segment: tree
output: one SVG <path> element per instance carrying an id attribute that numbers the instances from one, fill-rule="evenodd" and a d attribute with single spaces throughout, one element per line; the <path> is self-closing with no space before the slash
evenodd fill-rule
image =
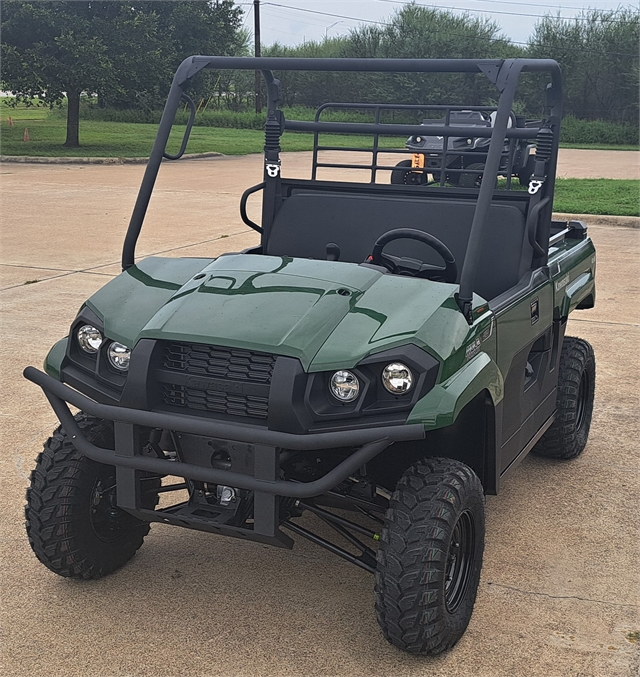
<path id="1" fill-rule="evenodd" d="M 582 14 L 572 22 L 557 17 L 547 16 L 537 23 L 529 44 L 529 56 L 535 57 L 553 58 L 559 62 L 563 72 L 565 112 L 584 119 L 602 119 L 619 122 L 638 122 L 638 44 L 640 40 L 640 14 L 629 8 L 612 12 L 601 10 L 591 10 Z"/>
<path id="2" fill-rule="evenodd" d="M 501 34 L 496 22 L 408 3 L 393 13 L 384 26 L 362 25 L 352 30 L 348 36 L 313 42 L 292 49 L 276 44 L 262 52 L 274 56 L 354 57 L 367 58 L 503 58 L 522 55 L 522 51 Z M 496 97 L 496 89 L 485 77 L 472 74 L 449 75 L 426 74 L 328 73 L 305 73 L 303 77 L 296 73 L 281 73 L 286 104 L 315 106 L 327 100 L 346 100 L 364 102 L 389 101 L 410 104 L 486 104 Z"/>
<path id="3" fill-rule="evenodd" d="M 173 72 L 182 59 L 194 53 L 230 54 L 242 40 L 238 36 L 242 11 L 230 0 L 193 0 L 189 2 L 116 2 L 74 1 L 30 2 L 22 0 L 4 0 L 2 10 L 2 87 L 12 92 L 18 101 L 31 102 L 34 97 L 51 106 L 60 104 L 66 96 L 68 106 L 65 147 L 79 147 L 80 98 L 82 93 L 95 94 L 109 102 L 120 104 L 146 98 L 156 103 L 167 91 Z"/>

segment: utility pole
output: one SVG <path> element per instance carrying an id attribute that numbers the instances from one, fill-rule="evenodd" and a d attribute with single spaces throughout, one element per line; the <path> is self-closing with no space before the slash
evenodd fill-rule
<path id="1" fill-rule="evenodd" d="M 255 57 L 260 57 L 261 53 L 260 44 L 260 0 L 253 0 L 254 16 L 254 53 Z M 255 73 L 255 84 L 254 88 L 255 94 L 255 109 L 256 113 L 262 113 L 261 90 L 261 79 L 262 77 L 260 71 L 256 70 Z"/>

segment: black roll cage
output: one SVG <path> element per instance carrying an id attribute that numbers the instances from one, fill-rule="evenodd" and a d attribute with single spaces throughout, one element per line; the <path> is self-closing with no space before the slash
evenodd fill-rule
<path id="1" fill-rule="evenodd" d="M 184 60 L 175 73 L 125 238 L 121 266 L 125 270 L 135 264 L 135 249 L 162 159 L 178 159 L 184 152 L 195 115 L 195 107 L 185 91 L 191 79 L 204 68 L 224 70 L 255 70 L 261 72 L 267 88 L 267 105 L 265 131 L 265 157 L 262 237 L 267 239 L 273 218 L 280 176 L 280 137 L 285 129 L 314 133 L 317 147 L 318 132 L 374 135 L 376 149 L 378 135 L 406 135 L 425 134 L 422 125 L 390 124 L 379 123 L 379 105 L 374 123 L 321 122 L 317 113 L 315 121 L 286 120 L 277 106 L 280 99 L 280 81 L 274 77 L 273 70 L 411 73 L 469 73 L 484 74 L 500 93 L 494 127 L 486 128 L 453 126 L 448 125 L 451 109 L 462 108 L 447 106 L 444 126 L 429 126 L 429 135 L 443 136 L 445 153 L 449 136 L 491 137 L 484 172 L 484 176 L 497 177 L 505 139 L 538 139 L 538 152 L 534 177 L 536 191 L 530 195 L 530 218 L 535 218 L 542 227 L 537 231 L 538 263 L 545 266 L 550 232 L 562 105 L 562 83 L 559 65 L 552 59 L 366 59 L 191 56 Z M 466 256 L 463 264 L 457 297 L 458 305 L 468 321 L 472 322 L 472 299 L 487 217 L 494 192 L 493 181 L 484 180 L 479 188 Z M 547 104 L 549 115 L 540 127 L 508 128 L 519 75 L 524 72 L 548 73 L 552 80 L 547 86 Z M 180 101 L 186 101 L 190 109 L 190 117 L 179 152 L 173 156 L 166 154 L 166 147 Z M 547 132 L 543 145 L 546 158 L 540 151 L 539 134 Z M 374 176 L 377 161 L 374 156 Z"/>

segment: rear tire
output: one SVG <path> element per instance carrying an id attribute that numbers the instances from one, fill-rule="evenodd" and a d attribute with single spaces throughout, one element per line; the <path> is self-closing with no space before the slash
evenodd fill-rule
<path id="1" fill-rule="evenodd" d="M 116 570 L 132 558 L 141 545 L 150 527 L 149 523 L 138 519 L 116 506 L 115 467 L 95 462 L 77 451 L 65 431 L 60 426 L 45 444 L 43 452 L 39 454 L 27 493 L 25 510 L 27 535 L 31 546 L 38 559 L 53 572 L 64 577 L 83 579 L 98 579 Z M 89 416 L 81 412 L 75 418 L 87 439 L 100 448 L 114 448 L 112 423 Z M 157 489 L 162 481 L 154 476 L 145 482 L 146 488 L 151 490 L 143 500 L 143 507 L 153 509 L 158 501 Z"/>
<path id="2" fill-rule="evenodd" d="M 422 185 L 426 184 L 427 180 L 426 174 L 422 172 L 415 172 L 411 171 L 412 164 L 412 160 L 404 160 L 395 165 L 396 169 L 392 170 L 391 175 L 391 184 L 400 185 Z"/>
<path id="3" fill-rule="evenodd" d="M 586 340 L 565 336 L 560 357 L 556 407 L 557 411 L 555 421 L 532 450 L 537 455 L 551 458 L 567 460 L 580 456 L 587 443 L 593 410 L 595 387 L 595 355 L 592 347 Z"/>
<path id="4" fill-rule="evenodd" d="M 398 482 L 387 512 L 379 549 L 375 591 L 378 622 L 386 639 L 401 650 L 417 654 L 437 654 L 452 647 L 466 630 L 472 613 L 479 581 L 484 547 L 485 518 L 483 489 L 480 480 L 470 468 L 460 462 L 444 458 L 433 458 L 416 463 L 406 470 Z"/>

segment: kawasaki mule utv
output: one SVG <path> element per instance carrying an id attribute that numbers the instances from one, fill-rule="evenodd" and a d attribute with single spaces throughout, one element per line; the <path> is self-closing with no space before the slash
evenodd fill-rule
<path id="1" fill-rule="evenodd" d="M 434 182 L 440 183 L 441 169 L 467 171 L 445 171 L 445 182 L 462 187 L 479 187 L 491 138 L 474 136 L 449 137 L 446 149 L 444 148 L 443 137 L 430 135 L 427 130 L 408 138 L 406 147 L 413 152 L 411 159 L 399 162 L 391 175 L 391 183 L 398 184 L 425 185 L 428 180 L 428 174 L 422 170 L 426 169 L 431 173 Z M 535 164 L 534 145 L 529 138 L 506 139 L 498 169 L 498 175 L 518 177 L 520 184 L 528 186 L 533 173 Z M 449 108 L 448 117 L 436 120 L 426 119 L 422 122 L 423 127 L 441 126 L 450 122 L 451 127 L 492 127 L 496 117 L 496 107 L 478 106 L 469 109 L 456 111 Z M 522 127 L 539 126 L 540 120 L 534 123 L 512 113 L 508 126 Z M 445 106 L 411 106 L 420 110 L 442 110 Z"/>
<path id="2" fill-rule="evenodd" d="M 548 60 L 417 60 L 194 57 L 186 59 L 176 73 L 124 243 L 122 272 L 84 303 L 65 338 L 54 345 L 45 360 L 45 373 L 28 366 L 24 376 L 42 388 L 61 423 L 38 457 L 27 495 L 26 524 L 30 543 L 41 562 L 59 575 L 84 579 L 99 578 L 121 567 L 134 555 L 154 521 L 290 548 L 293 536 L 307 539 L 375 575 L 376 612 L 384 637 L 408 652 L 434 654 L 452 647 L 464 632 L 472 613 L 481 571 L 485 533 L 484 495 L 497 493 L 529 451 L 557 459 L 572 459 L 584 450 L 590 426 L 595 380 L 594 353 L 587 342 L 564 336 L 569 312 L 595 303 L 595 251 L 583 223 L 551 221 L 561 110 L 561 76 L 556 62 Z M 184 89 L 203 68 L 261 70 L 268 91 L 263 182 L 246 190 L 239 204 L 243 221 L 261 235 L 258 247 L 213 258 L 135 258 L 135 248 L 162 158 L 176 159 L 184 152 L 196 109 Z M 470 107 L 446 106 L 446 122 L 429 130 L 442 137 L 475 136 L 490 139 L 480 188 L 389 185 L 385 154 L 399 151 L 380 147 L 379 136 L 423 134 L 421 126 L 380 122 L 380 106 L 371 124 L 286 120 L 277 106 L 281 87 L 272 70 L 465 73 L 488 78 L 500 95 L 494 127 L 451 127 L 450 113 Z M 523 72 L 548 74 L 548 115 L 537 128 L 508 127 L 517 81 Z M 536 163 L 529 191 L 494 187 L 506 139 L 536 142 Z M 285 130 L 315 134 L 311 180 L 283 177 L 279 140 Z M 192 112 L 179 154 L 167 156 L 166 145 L 176 111 L 184 100 Z M 321 133 L 365 135 L 374 145 L 336 147 L 319 143 Z M 367 182 L 319 179 L 318 169 L 354 167 L 367 173 Z M 370 163 L 322 161 L 325 151 L 370 152 Z M 247 217 L 247 198 L 262 192 L 261 225 Z M 309 529 L 320 518 L 346 542 L 342 545 Z M 160 508 L 157 496 L 175 491 L 188 498 Z"/>

